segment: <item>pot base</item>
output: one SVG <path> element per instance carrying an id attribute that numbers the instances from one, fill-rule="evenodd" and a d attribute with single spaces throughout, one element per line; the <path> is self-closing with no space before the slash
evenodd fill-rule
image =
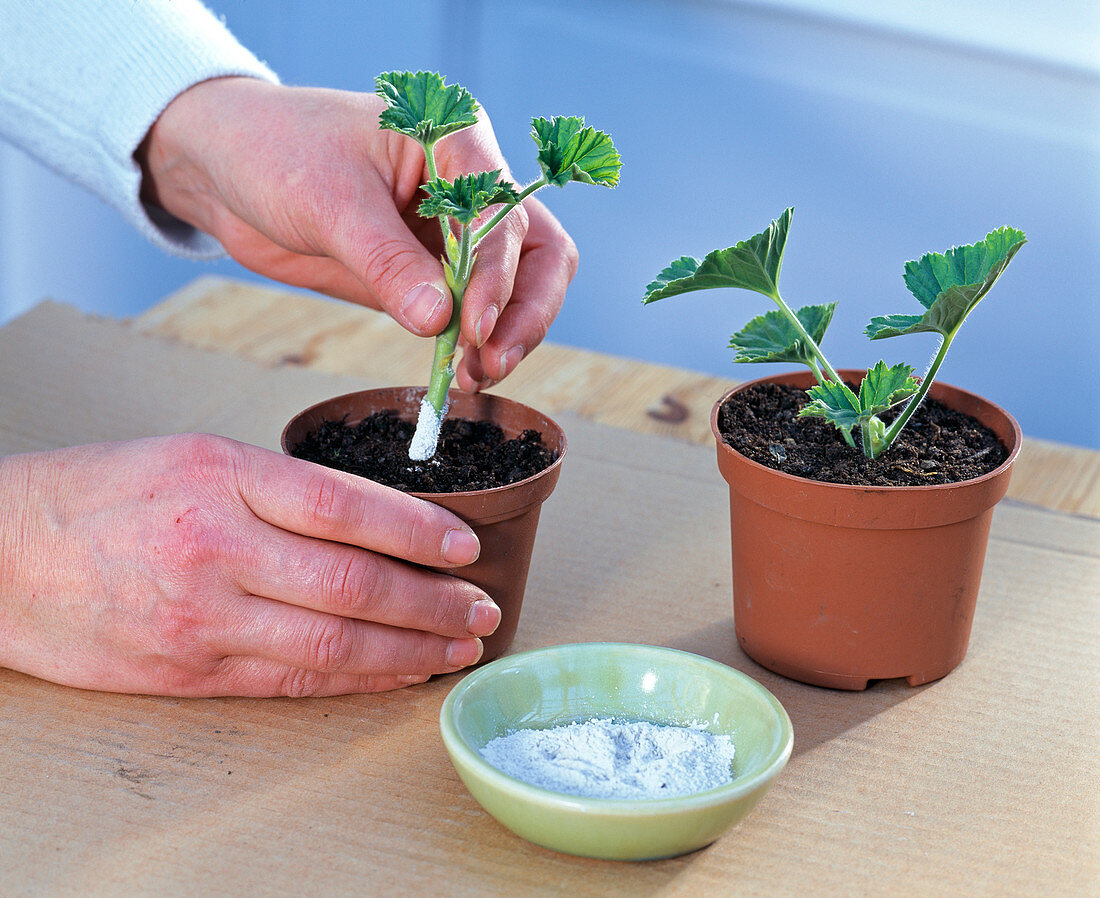
<path id="1" fill-rule="evenodd" d="M 923 686 L 944 677 L 957 667 L 963 658 L 958 659 L 945 668 L 932 671 L 923 671 L 909 675 L 895 674 L 884 676 L 870 676 L 830 672 L 801 666 L 767 658 L 761 653 L 755 653 L 742 641 L 742 649 L 750 658 L 763 667 L 784 677 L 815 686 L 846 691 L 865 691 L 870 684 L 892 679 L 903 679 L 911 687 Z"/>

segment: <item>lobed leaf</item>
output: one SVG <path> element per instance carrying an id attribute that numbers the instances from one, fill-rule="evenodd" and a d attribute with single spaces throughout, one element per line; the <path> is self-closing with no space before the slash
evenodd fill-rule
<path id="1" fill-rule="evenodd" d="M 917 392 L 920 384 L 912 375 L 914 370 L 910 365 L 900 364 L 888 367 L 885 362 L 880 360 L 873 368 L 869 369 L 860 385 L 859 402 L 861 409 L 861 418 L 865 419 L 883 412 Z"/>
<path id="2" fill-rule="evenodd" d="M 685 257 L 671 264 L 647 288 L 642 303 L 649 303 L 663 298 L 697 290 L 725 287 L 749 289 L 774 299 L 778 297 L 778 283 L 783 254 L 794 208 L 788 208 L 762 232 L 731 247 L 711 252 L 701 262 Z"/>
<path id="3" fill-rule="evenodd" d="M 912 315 L 897 314 L 886 316 L 874 316 L 865 328 L 865 333 L 871 340 L 924 331 L 940 332 L 931 325 L 925 325 L 923 315 Z"/>
<path id="4" fill-rule="evenodd" d="M 381 113 L 379 123 L 381 128 L 396 131 L 411 137 L 427 147 L 446 135 L 476 124 L 478 103 L 466 89 L 458 85 L 447 85 L 438 73 L 419 71 L 415 73 L 407 72 L 392 72 L 380 74 L 376 79 L 376 92 L 387 101 L 388 108 Z"/>
<path id="5" fill-rule="evenodd" d="M 935 332 L 947 337 L 952 336 L 973 309 L 989 291 L 1019 250 L 1027 242 L 1025 233 L 1013 228 L 1003 227 L 989 233 L 985 239 L 975 244 L 952 248 L 944 253 L 929 253 L 905 265 L 904 281 L 909 290 L 928 311 L 922 316 L 895 315 L 873 318 L 864 331 L 872 340 L 919 332 Z"/>
<path id="6" fill-rule="evenodd" d="M 737 350 L 734 362 L 791 362 L 810 365 L 817 359 L 790 320 L 779 310 L 772 310 L 753 319 L 740 331 L 732 336 L 729 346 Z M 837 303 L 805 306 L 795 312 L 800 322 L 816 343 L 820 343 L 832 318 Z"/>
<path id="7" fill-rule="evenodd" d="M 654 281 L 647 285 L 645 297 L 642 303 L 648 303 L 669 294 L 663 294 L 659 296 L 650 295 L 659 292 L 673 282 L 691 278 L 702 263 L 693 257 L 684 256 L 672 262 L 658 274 Z"/>
<path id="8" fill-rule="evenodd" d="M 807 392 L 812 401 L 801 410 L 800 416 L 824 418 L 832 423 L 839 429 L 850 434 L 851 430 L 860 423 L 862 411 L 859 398 L 847 385 L 833 381 L 826 381 L 810 388 Z"/>
<path id="9" fill-rule="evenodd" d="M 430 179 L 423 187 L 428 196 L 420 205 L 418 212 L 422 217 L 431 218 L 449 216 L 464 224 L 472 223 L 487 207 L 501 203 L 515 203 L 519 201 L 518 189 L 510 182 L 500 179 L 501 170 L 461 175 L 451 181 L 441 178 Z"/>
<path id="10" fill-rule="evenodd" d="M 532 136 L 538 148 L 538 162 L 548 183 L 561 186 L 571 181 L 615 187 L 619 179 L 621 159 L 609 135 L 604 132 L 585 125 L 584 119 L 579 117 L 553 117 L 549 119 L 536 117 L 532 122 Z"/>

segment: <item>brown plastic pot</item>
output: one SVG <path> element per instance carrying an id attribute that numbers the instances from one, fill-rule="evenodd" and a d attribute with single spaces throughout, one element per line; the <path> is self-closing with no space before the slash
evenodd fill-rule
<path id="1" fill-rule="evenodd" d="M 483 639 L 482 663 L 503 653 L 513 641 L 520 615 L 541 506 L 555 488 L 567 446 L 565 434 L 554 421 L 528 406 L 496 395 L 451 392 L 449 416 L 493 422 L 502 428 L 509 439 L 530 428 L 541 432 L 543 443 L 556 455 L 553 463 L 538 474 L 516 483 L 490 489 L 450 493 L 410 493 L 448 509 L 468 523 L 478 536 L 482 548 L 477 561 L 458 570 L 439 568 L 441 572 L 459 576 L 484 590 L 501 607 L 502 619 L 495 633 Z M 324 420 L 345 420 L 353 425 L 376 411 L 393 410 L 406 420 L 416 421 L 424 391 L 423 387 L 393 387 L 355 392 L 325 400 L 297 414 L 284 429 L 280 445 L 287 454 Z"/>
<path id="2" fill-rule="evenodd" d="M 764 381 L 806 388 L 814 382 L 808 372 L 759 379 L 743 384 L 721 398 L 712 411 L 711 424 L 717 441 L 718 467 L 729 485 L 735 630 L 742 649 L 765 668 L 802 682 L 839 689 L 862 690 L 871 679 L 904 678 L 914 687 L 945 676 L 961 662 L 967 651 L 994 505 L 1005 495 L 1022 438 L 1018 424 L 1006 411 L 975 394 L 936 382 L 929 394 L 952 409 L 972 416 L 994 431 L 1010 452 L 1006 461 L 992 473 L 954 484 L 911 487 L 865 487 L 820 482 L 781 473 L 746 458 L 725 443 L 717 429 L 718 408 L 733 394 Z M 864 371 L 841 371 L 843 378 L 859 381 Z"/>

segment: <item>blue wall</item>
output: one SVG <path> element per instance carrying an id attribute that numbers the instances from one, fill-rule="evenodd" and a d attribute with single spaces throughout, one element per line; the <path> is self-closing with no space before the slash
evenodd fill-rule
<path id="1" fill-rule="evenodd" d="M 1100 66 L 982 46 L 894 29 L 773 4 L 692 0 L 554 0 L 408 0 L 398 3 L 212 1 L 234 32 L 289 83 L 370 90 L 375 72 L 395 68 L 432 68 L 467 86 L 488 110 L 517 179 L 535 176 L 527 123 L 534 114 L 579 114 L 612 134 L 624 160 L 623 183 L 613 192 L 578 186 L 541 194 L 579 243 L 582 265 L 551 340 L 745 379 L 768 372 L 768 366 L 731 366 L 727 336 L 765 307 L 762 297 L 731 291 L 691 294 L 642 309 L 641 289 L 671 258 L 699 254 L 754 234 L 789 204 L 797 208 L 781 281 L 791 303 L 841 301 L 824 348 L 837 366 L 865 366 L 884 356 L 923 367 L 935 348 L 926 335 L 870 344 L 860 334 L 871 315 L 919 310 L 900 280 L 905 260 L 979 239 L 1003 223 L 1024 229 L 1031 240 L 987 300 L 973 313 L 940 374 L 941 379 L 981 392 L 1012 410 L 1030 435 L 1100 448 L 1100 418 L 1088 403 L 1071 412 L 1072 400 L 1100 394 Z M 107 208 L 6 147 L 0 157 L 0 294 L 7 315 L 47 295 L 112 315 L 133 314 L 203 272 L 254 278 L 230 261 L 203 265 L 166 257 L 129 232 Z"/>

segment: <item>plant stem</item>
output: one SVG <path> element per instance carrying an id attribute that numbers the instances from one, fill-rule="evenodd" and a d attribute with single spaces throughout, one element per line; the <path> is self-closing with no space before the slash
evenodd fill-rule
<path id="1" fill-rule="evenodd" d="M 454 283 L 451 288 L 452 300 L 452 314 L 447 326 L 436 338 L 434 356 L 428 390 L 426 398 L 437 412 L 442 416 L 448 391 L 454 376 L 453 362 L 461 327 L 461 313 L 464 294 L 470 278 L 472 266 L 472 251 L 470 230 L 468 226 L 462 226 L 458 260 L 455 265 Z"/>
<path id="2" fill-rule="evenodd" d="M 545 179 L 538 179 L 519 193 L 516 203 L 505 204 L 488 222 L 475 232 L 466 224 L 462 224 L 456 258 L 452 257 L 453 243 L 447 243 L 451 234 L 448 217 L 442 215 L 439 220 L 447 256 L 446 262 L 449 269 L 449 285 L 452 298 L 452 312 L 447 326 L 436 338 L 430 378 L 424 400 L 435 413 L 436 435 L 446 409 L 447 395 L 455 374 L 453 363 L 461 330 L 461 315 L 465 291 L 472 275 L 476 246 L 517 205 L 537 190 L 546 185 Z M 434 456 L 434 447 L 424 414 L 428 414 L 423 408 L 410 451 L 410 457 L 420 460 Z M 435 177 L 436 165 L 432 146 L 424 146 L 429 177 Z M 424 451 L 426 456 L 415 454 Z"/>
<path id="3" fill-rule="evenodd" d="M 506 204 L 487 222 L 474 233 L 468 225 L 462 226 L 458 260 L 454 262 L 454 282 L 451 288 L 452 298 L 452 313 L 447 327 L 437 336 L 431 377 L 426 398 L 437 412 L 442 416 L 448 390 L 455 374 L 452 365 L 461 327 L 461 310 L 465 292 L 472 274 L 475 248 L 488 233 L 507 216 L 511 210 L 534 192 L 547 184 L 543 177 L 529 185 L 520 192 L 516 203 Z M 429 175 L 435 177 L 435 167 L 434 153 L 431 148 L 425 148 Z M 448 226 L 445 219 L 441 217 L 440 222 L 446 239 Z"/>
<path id="4" fill-rule="evenodd" d="M 426 166 L 429 180 L 433 180 L 437 178 L 438 172 L 433 144 L 422 144 L 426 161 Z M 449 232 L 449 225 L 446 217 L 442 216 L 438 219 L 444 244 L 446 248 Z"/>
<path id="5" fill-rule="evenodd" d="M 921 403 L 934 381 L 939 368 L 943 362 L 954 336 L 954 333 L 944 337 L 937 353 L 927 371 L 923 376 L 920 387 L 908 402 L 902 411 L 887 430 L 880 449 L 869 457 L 874 458 L 879 456 L 890 447 Z"/>
<path id="6" fill-rule="evenodd" d="M 796 315 L 777 292 L 769 295 L 794 327 L 824 369 L 827 377 L 837 383 L 842 383 L 841 378 L 829 362 L 816 342 L 808 332 Z M 810 366 L 819 382 L 823 382 L 820 370 Z"/>
<path id="7" fill-rule="evenodd" d="M 454 375 L 452 363 L 461 327 L 461 310 L 465 292 L 472 274 L 475 248 L 488 233 L 507 216 L 512 209 L 537 190 L 546 185 L 545 179 L 539 179 L 520 191 L 517 202 L 504 205 L 491 219 L 474 233 L 469 226 L 462 226 L 458 260 L 454 264 L 455 277 L 452 289 L 452 311 L 451 318 L 445 330 L 437 336 L 431 376 L 426 397 L 436 411 L 442 414 L 448 390 Z M 434 170 L 434 160 L 429 153 L 429 174 Z M 446 233 L 446 222 L 441 218 L 441 223 Z"/>
<path id="8" fill-rule="evenodd" d="M 533 182 L 521 191 L 516 202 L 504 205 L 473 236 L 473 241 L 475 246 L 498 224 L 506 217 L 515 206 L 520 204 L 529 196 L 549 183 L 544 177 Z"/>
<path id="9" fill-rule="evenodd" d="M 812 356 L 808 364 L 818 383 L 824 383 L 826 376 L 823 376 L 821 368 L 825 368 L 825 375 L 837 384 L 842 383 L 840 376 L 831 365 L 816 342 L 808 332 L 796 315 L 777 292 L 770 296 L 783 313 L 789 320 L 811 351 Z M 849 431 L 841 430 L 842 437 L 850 448 L 857 448 L 854 439 Z M 864 449 L 865 455 L 868 450 Z"/>
<path id="10" fill-rule="evenodd" d="M 871 435 L 870 422 L 865 421 L 860 425 L 861 441 L 861 448 L 865 457 L 874 459 L 875 455 Z"/>
<path id="11" fill-rule="evenodd" d="M 826 379 L 822 372 L 818 362 L 815 358 L 810 358 L 807 363 L 811 370 L 815 378 L 819 384 L 824 383 Z"/>
<path id="12" fill-rule="evenodd" d="M 447 326 L 436 338 L 431 374 L 424 400 L 435 413 L 436 435 L 446 408 L 447 395 L 455 374 L 453 364 L 461 329 L 461 315 L 465 291 L 472 275 L 476 246 L 513 208 L 548 182 L 543 177 L 529 185 L 520 192 L 515 203 L 506 204 L 487 222 L 475 232 L 466 224 L 462 224 L 456 258 L 452 257 L 453 243 L 447 243 L 451 234 L 448 217 L 442 215 L 439 220 L 449 267 L 449 283 L 452 299 L 452 312 Z M 421 460 L 434 456 L 434 445 L 424 417 L 427 412 L 423 408 L 409 457 Z M 429 177 L 436 178 L 436 166 L 433 147 L 425 144 L 424 148 Z M 425 456 L 414 454 L 424 450 Z"/>
<path id="13" fill-rule="evenodd" d="M 439 415 L 443 414 L 447 394 L 454 376 L 452 361 L 456 351 L 461 319 L 457 306 L 445 330 L 436 337 L 434 354 L 430 380 L 426 398 Z"/>

